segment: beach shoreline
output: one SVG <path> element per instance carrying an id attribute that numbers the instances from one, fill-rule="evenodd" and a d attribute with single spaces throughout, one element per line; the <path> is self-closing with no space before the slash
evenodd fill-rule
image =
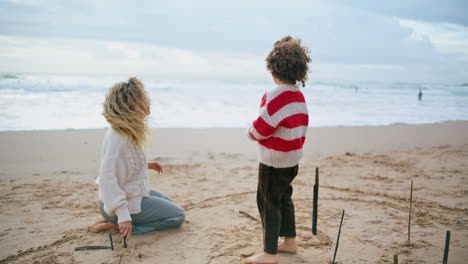
<path id="1" fill-rule="evenodd" d="M 151 185 L 173 197 L 187 212 L 187 222 L 180 229 L 135 236 L 128 249 L 122 249 L 118 234 L 114 234 L 116 250 L 74 252 L 73 247 L 88 245 L 107 245 L 106 234 L 92 234 L 87 228 L 100 218 L 96 203 L 98 187 L 93 183 L 99 172 L 101 144 L 106 129 L 0 132 L 0 165 L 0 190 L 2 202 L 0 206 L 0 262 L 15 263 L 31 262 L 48 263 L 112 263 L 120 261 L 124 263 L 242 263 L 242 258 L 261 251 L 261 233 L 255 201 L 256 181 L 258 166 L 255 143 L 247 139 L 245 128 L 159 128 L 153 130 L 147 158 L 159 161 L 166 170 L 162 175 L 149 172 Z M 401 262 L 420 263 L 433 263 L 435 259 L 442 259 L 446 230 L 453 230 L 449 259 L 450 263 L 461 263 L 468 258 L 468 199 L 466 193 L 468 182 L 468 121 L 450 121 L 437 124 L 378 126 L 364 127 L 310 127 L 304 148 L 305 152 L 297 179 L 293 182 L 299 245 L 303 250 L 297 255 L 280 255 L 284 263 L 326 263 L 331 258 L 342 208 L 346 210 L 338 259 L 341 263 L 390 263 L 393 254 L 399 254 Z M 314 237 L 310 231 L 312 190 L 316 166 L 320 168 L 319 235 Z M 414 180 L 414 204 L 411 245 L 405 245 L 407 228 L 409 185 Z"/>

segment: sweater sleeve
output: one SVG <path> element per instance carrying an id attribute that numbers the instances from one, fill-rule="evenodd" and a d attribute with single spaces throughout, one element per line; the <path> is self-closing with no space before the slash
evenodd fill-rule
<path id="1" fill-rule="evenodd" d="M 118 218 L 118 223 L 132 220 L 128 209 L 128 202 L 124 191 L 122 188 L 124 185 L 126 174 L 126 168 L 123 150 L 124 152 L 125 143 L 122 139 L 115 136 L 106 139 L 103 145 L 103 151 L 99 181 L 99 186 L 101 194 L 101 198 L 104 205 L 105 212 L 111 215 L 116 214 Z"/>
<path id="2" fill-rule="evenodd" d="M 267 93 L 262 98 L 259 115 L 257 119 L 253 121 L 252 125 L 248 128 L 248 137 L 252 140 L 257 141 L 267 139 L 273 135 L 278 125 L 278 116 L 274 115 L 270 115 L 268 111 L 269 103 L 267 100 Z"/>

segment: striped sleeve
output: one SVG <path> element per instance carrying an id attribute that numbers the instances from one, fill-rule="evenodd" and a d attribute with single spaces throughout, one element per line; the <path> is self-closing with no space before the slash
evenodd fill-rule
<path id="1" fill-rule="evenodd" d="M 249 128 L 248 131 L 249 138 L 255 141 L 261 140 L 265 139 L 269 137 L 274 133 L 275 129 L 276 128 L 269 123 L 273 123 L 270 116 L 268 114 L 267 98 L 267 94 L 265 93 L 262 98 L 261 101 L 260 106 L 259 117 L 255 120 Z M 269 120 L 271 122 L 269 122 L 265 120 Z"/>

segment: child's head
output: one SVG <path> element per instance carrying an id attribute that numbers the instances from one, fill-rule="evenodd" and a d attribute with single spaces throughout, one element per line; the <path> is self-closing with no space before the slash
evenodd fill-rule
<path id="1" fill-rule="evenodd" d="M 308 48 L 301 45 L 301 40 L 298 38 L 294 38 L 290 36 L 287 36 L 275 42 L 272 50 L 266 58 L 267 68 L 270 71 L 274 78 L 284 83 L 291 84 L 296 84 L 296 82 L 302 83 L 303 88 L 305 85 L 305 81 L 307 80 L 308 64 L 311 60 L 307 53 L 308 53 Z"/>
<path id="2" fill-rule="evenodd" d="M 148 95 L 144 88 L 143 83 L 135 77 L 131 77 L 127 82 L 121 82 L 116 84 L 108 90 L 104 104 L 103 115 L 116 132 L 128 138 L 130 141 L 138 146 L 144 145 L 149 131 L 146 119 L 150 112 L 150 100 Z"/>

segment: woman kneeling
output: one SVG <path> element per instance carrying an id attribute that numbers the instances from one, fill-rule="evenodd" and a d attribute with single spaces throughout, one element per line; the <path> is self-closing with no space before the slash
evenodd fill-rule
<path id="1" fill-rule="evenodd" d="M 147 118 L 150 113 L 150 99 L 141 81 L 133 77 L 127 82 L 118 83 L 108 90 L 104 105 L 103 115 L 111 126 L 106 133 L 103 144 L 100 174 L 96 181 L 99 186 L 99 209 L 104 219 L 93 226 L 92 231 L 97 232 L 113 229 L 118 229 L 123 237 L 129 239 L 130 235 L 135 235 L 157 230 L 165 230 L 179 227 L 185 221 L 185 211 L 168 196 L 158 191 L 150 189 L 147 173 L 147 169 L 152 169 L 160 173 L 164 170 L 157 162 L 147 162 L 144 149 L 149 133 Z"/>

